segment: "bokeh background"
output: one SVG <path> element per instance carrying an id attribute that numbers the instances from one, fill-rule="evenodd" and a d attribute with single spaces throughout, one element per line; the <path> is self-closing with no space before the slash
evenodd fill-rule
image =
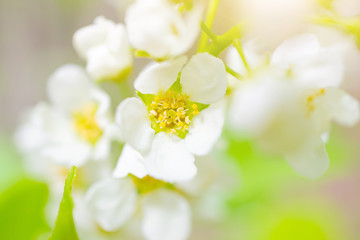
<path id="1" fill-rule="evenodd" d="M 194 226 L 190 239 L 269 240 L 358 240 L 360 233 L 360 125 L 352 129 L 348 129 L 336 126 L 332 127 L 332 135 L 327 146 L 331 161 L 330 168 L 322 178 L 315 180 L 309 180 L 296 174 L 280 156 L 270 156 L 258 149 L 256 143 L 231 134 L 230 130 L 226 129 L 223 136 L 226 141 L 221 142 L 216 151 L 216 157 L 219 163 L 232 171 L 233 176 L 226 191 L 222 192 L 222 201 L 209 204 L 211 207 L 194 216 Z M 114 0 L 0 0 L 0 177 L 0 236 L 14 236 L 9 239 L 36 239 L 31 237 L 51 230 L 43 215 L 44 207 L 48 197 L 47 187 L 34 180 L 27 172 L 23 165 L 22 160 L 13 143 L 13 134 L 25 112 L 38 102 L 46 99 L 46 82 L 49 75 L 59 66 L 68 62 L 84 64 L 77 56 L 72 47 L 72 35 L 78 28 L 90 24 L 96 16 L 103 15 L 115 21 L 122 21 L 124 9 L 128 1 Z M 338 31 L 308 24 L 308 17 L 320 11 L 315 1 L 307 0 L 223 0 L 220 5 L 214 27 L 215 33 L 222 33 L 244 18 L 250 19 L 251 25 L 249 37 L 254 35 L 263 39 L 263 47 L 270 50 L 286 38 L 302 32 L 317 32 L 325 45 L 334 42 L 346 35 Z M 344 88 L 360 101 L 360 53 L 354 42 L 344 56 L 347 68 Z M 339 10 L 345 16 L 360 15 L 360 4 L 358 0 L 335 0 Z M 20 235 L 16 231 L 23 231 Z"/>

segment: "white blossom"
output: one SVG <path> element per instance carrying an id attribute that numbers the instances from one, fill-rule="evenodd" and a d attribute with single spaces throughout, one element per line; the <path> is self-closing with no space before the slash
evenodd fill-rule
<path id="1" fill-rule="evenodd" d="M 208 153 L 220 135 L 224 120 L 224 114 L 221 107 L 214 105 L 202 110 L 210 104 L 217 102 L 224 96 L 227 87 L 226 72 L 222 61 L 206 53 L 196 54 L 185 66 L 186 58 L 182 57 L 166 62 L 152 64 L 139 75 L 135 82 L 135 87 L 142 97 L 143 101 L 138 98 L 129 98 L 123 101 L 119 106 L 116 113 L 116 121 L 121 128 L 123 138 L 131 147 L 140 152 L 143 157 L 146 170 L 150 176 L 170 182 L 191 179 L 196 173 L 196 168 L 194 164 L 194 155 L 204 155 Z M 147 95 L 150 100 L 145 105 Z M 181 74 L 178 80 L 179 71 Z"/>
<path id="2" fill-rule="evenodd" d="M 166 58 L 180 55 L 190 49 L 198 35 L 200 30 L 200 23 L 203 7 L 196 3 L 191 10 L 182 12 L 178 10 L 176 5 L 167 0 L 138 0 L 128 8 L 125 17 L 126 26 L 131 44 L 137 49 L 144 51 L 156 58 Z"/>
<path id="3" fill-rule="evenodd" d="M 190 232 L 191 224 L 191 214 L 189 205 L 184 197 L 174 191 L 163 188 L 153 187 L 156 180 L 150 178 L 146 179 L 129 178 L 116 179 L 112 178 L 106 179 L 94 184 L 89 190 L 87 194 L 87 202 L 88 208 L 93 217 L 102 228 L 107 231 L 116 231 L 132 218 L 135 214 L 138 208 L 142 211 L 141 230 L 144 237 L 148 240 L 165 240 L 170 239 L 179 240 L 183 240 L 187 238 Z M 142 184 L 147 185 L 151 190 L 139 186 L 145 191 L 138 194 L 139 190 L 137 187 Z M 149 184 L 145 183 L 150 180 Z"/>
<path id="4" fill-rule="evenodd" d="M 123 24 L 119 23 L 117 24 L 101 16 L 100 16 L 95 19 L 93 24 L 80 29 L 73 35 L 73 43 L 74 47 L 82 58 L 84 58 L 87 62 L 86 70 L 93 79 L 98 80 L 109 79 L 118 80 L 128 75 L 132 67 L 133 61 L 133 57 L 125 28 Z"/>
<path id="5" fill-rule="evenodd" d="M 268 67 L 256 73 L 256 65 L 253 75 L 237 88 L 235 92 L 232 106 L 230 108 L 230 119 L 233 126 L 250 132 L 257 135 L 260 143 L 271 150 L 282 153 L 293 168 L 302 175 L 313 178 L 320 176 L 328 167 L 329 161 L 322 136 L 328 133 L 331 121 L 350 127 L 355 125 L 359 120 L 360 115 L 358 101 L 342 90 L 338 88 L 343 79 L 344 70 L 341 58 L 336 53 L 333 49 L 321 47 L 315 35 L 304 34 L 288 40 L 279 46 L 272 55 Z"/>
<path id="6" fill-rule="evenodd" d="M 118 133 L 117 127 L 113 124 L 109 110 L 110 106 L 110 99 L 108 95 L 97 87 L 88 77 L 82 68 L 76 65 L 69 65 L 61 66 L 50 78 L 47 86 L 48 96 L 51 103 L 37 106 L 31 116 L 20 129 L 16 139 L 20 149 L 24 149 L 24 153 L 37 157 L 46 158 L 62 166 L 79 166 L 91 159 L 96 160 L 105 159 L 109 156 L 111 140 L 115 138 Z"/>

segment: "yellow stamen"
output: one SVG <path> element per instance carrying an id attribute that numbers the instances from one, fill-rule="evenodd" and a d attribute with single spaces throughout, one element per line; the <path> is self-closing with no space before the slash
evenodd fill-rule
<path id="1" fill-rule="evenodd" d="M 97 110 L 97 105 L 93 104 L 88 104 L 83 107 L 80 111 L 77 111 L 73 113 L 73 121 L 75 130 L 79 137 L 93 145 L 95 145 L 98 140 L 102 136 L 103 132 L 98 125 L 95 117 Z"/>
<path id="2" fill-rule="evenodd" d="M 158 131 L 163 131 L 177 135 L 183 138 L 186 134 L 188 129 L 188 125 L 190 124 L 193 117 L 199 114 L 199 112 L 197 104 L 191 103 L 188 96 L 174 91 L 169 91 L 165 92 L 161 91 L 154 99 L 150 105 L 148 109 L 150 118 L 152 120 L 154 129 Z"/>

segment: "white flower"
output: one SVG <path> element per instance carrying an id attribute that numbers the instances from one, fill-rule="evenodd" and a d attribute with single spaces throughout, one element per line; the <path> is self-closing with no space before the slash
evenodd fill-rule
<path id="1" fill-rule="evenodd" d="M 227 87 L 226 72 L 222 61 L 206 53 L 196 55 L 183 67 L 186 61 L 185 57 L 166 62 L 151 65 L 142 72 L 135 81 L 135 86 L 142 100 L 138 98 L 129 98 L 123 101 L 119 106 L 116 113 L 116 121 L 121 128 L 124 140 L 143 155 L 145 167 L 150 176 L 171 182 L 191 179 L 196 173 L 196 168 L 194 164 L 194 155 L 204 155 L 208 153 L 220 135 L 224 120 L 223 112 L 221 107 L 211 106 L 203 110 L 209 104 L 219 101 L 224 95 Z"/>
<path id="2" fill-rule="evenodd" d="M 20 148 L 24 149 L 26 154 L 42 157 L 64 166 L 80 166 L 90 159 L 98 160 L 107 158 L 109 154 L 111 140 L 115 138 L 114 134 L 118 134 L 118 129 L 112 122 L 109 110 L 110 106 L 110 100 L 108 95 L 97 87 L 88 77 L 82 68 L 76 65 L 64 65 L 57 70 L 50 78 L 47 87 L 50 104 L 42 104 L 37 107 L 28 121 L 26 122 L 17 135 L 17 141 Z"/>
<path id="3" fill-rule="evenodd" d="M 177 9 L 176 5 L 167 0 L 137 0 L 135 4 L 131 5 L 127 10 L 125 18 L 126 25 L 130 41 L 133 46 L 138 49 L 146 52 L 156 58 L 163 58 L 177 56 L 189 50 L 194 42 L 200 30 L 200 23 L 202 12 L 202 6 L 195 5 L 190 11 L 181 12 Z"/>
<path id="4" fill-rule="evenodd" d="M 321 48 L 316 36 L 304 34 L 286 41 L 276 49 L 271 57 L 269 68 L 259 73 L 255 69 L 253 77 L 242 84 L 235 92 L 232 106 L 230 108 L 230 119 L 234 127 L 247 130 L 258 136 L 259 142 L 271 150 L 282 153 L 293 168 L 301 174 L 311 178 L 319 177 L 328 167 L 329 161 L 322 136 L 328 133 L 330 127 L 330 123 L 334 121 L 345 126 L 354 126 L 359 120 L 360 114 L 358 101 L 342 90 L 337 87 L 342 83 L 344 69 L 341 60 L 332 49 Z"/>
<path id="5" fill-rule="evenodd" d="M 161 185 L 166 183 L 150 178 L 139 179 L 135 177 L 121 179 L 106 179 L 94 184 L 89 190 L 87 194 L 87 205 L 93 217 L 102 228 L 107 231 L 116 231 L 133 217 L 138 207 L 140 207 L 142 214 L 141 230 L 146 240 L 183 240 L 187 238 L 190 232 L 191 224 L 191 215 L 190 208 L 185 198 L 178 193 L 161 187 Z"/>
<path id="6" fill-rule="evenodd" d="M 99 16 L 94 20 L 94 24 L 80 29 L 73 35 L 73 45 L 81 57 L 87 60 L 87 64 L 86 68 L 91 77 L 96 80 L 110 79 L 117 80 L 126 76 L 131 70 L 133 62 L 133 58 L 124 25 L 120 23 L 116 24 L 112 21 L 108 20 L 101 16 Z"/>
<path id="7" fill-rule="evenodd" d="M 49 200 L 46 206 L 45 213 L 46 219 L 49 224 L 54 224 L 59 210 L 59 202 L 61 201 L 64 189 L 64 184 L 68 171 L 68 167 L 54 162 L 46 155 L 49 147 L 54 148 L 53 144 L 57 144 L 53 140 L 52 134 L 57 123 L 54 113 L 53 107 L 49 104 L 41 102 L 26 114 L 22 124 L 15 134 L 15 142 L 23 157 L 25 168 L 34 178 L 46 183 L 49 187 Z M 81 180 L 81 184 L 76 184 L 73 190 L 73 198 L 75 203 L 74 216 L 74 220 L 76 224 L 78 233 L 80 237 L 87 233 L 95 237 L 94 238 L 84 237 L 86 239 L 99 239 L 99 231 L 96 227 L 95 223 L 90 221 L 93 220 L 87 216 L 90 215 L 84 210 L 85 203 L 83 199 L 84 192 L 80 189 L 90 183 L 94 182 L 98 179 L 102 179 L 110 174 L 112 170 L 110 166 L 110 161 L 95 161 L 82 166 L 79 170 Z M 64 151 L 70 150 L 64 147 Z M 91 175 L 91 179 L 86 177 Z M 70 130 L 68 129 L 59 129 L 62 130 Z"/>

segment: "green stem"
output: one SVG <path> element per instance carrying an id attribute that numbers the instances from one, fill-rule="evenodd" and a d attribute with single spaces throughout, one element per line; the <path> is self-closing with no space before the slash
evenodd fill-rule
<path id="1" fill-rule="evenodd" d="M 204 34 L 205 33 L 212 41 L 216 41 L 217 35 L 212 32 L 206 25 L 206 24 L 202 21 L 200 25 L 201 28 Z"/>
<path id="2" fill-rule="evenodd" d="M 205 24 L 209 30 L 210 29 L 211 29 L 213 24 L 216 13 L 220 0 L 211 0 L 211 1 L 209 4 L 208 10 L 205 19 Z M 198 51 L 199 52 L 203 51 L 206 47 L 208 43 L 209 39 L 209 37 L 206 33 L 202 32 L 200 38 L 199 44 Z"/>
<path id="3" fill-rule="evenodd" d="M 244 77 L 243 76 L 236 72 L 228 66 L 225 64 L 226 71 L 230 74 L 236 78 L 240 80 Z"/>
<path id="4" fill-rule="evenodd" d="M 233 45 L 237 50 L 237 51 L 239 54 L 244 64 L 245 68 L 249 74 L 250 71 L 250 68 L 247 61 L 244 53 L 243 50 L 240 39 L 236 39 L 233 41 Z"/>

